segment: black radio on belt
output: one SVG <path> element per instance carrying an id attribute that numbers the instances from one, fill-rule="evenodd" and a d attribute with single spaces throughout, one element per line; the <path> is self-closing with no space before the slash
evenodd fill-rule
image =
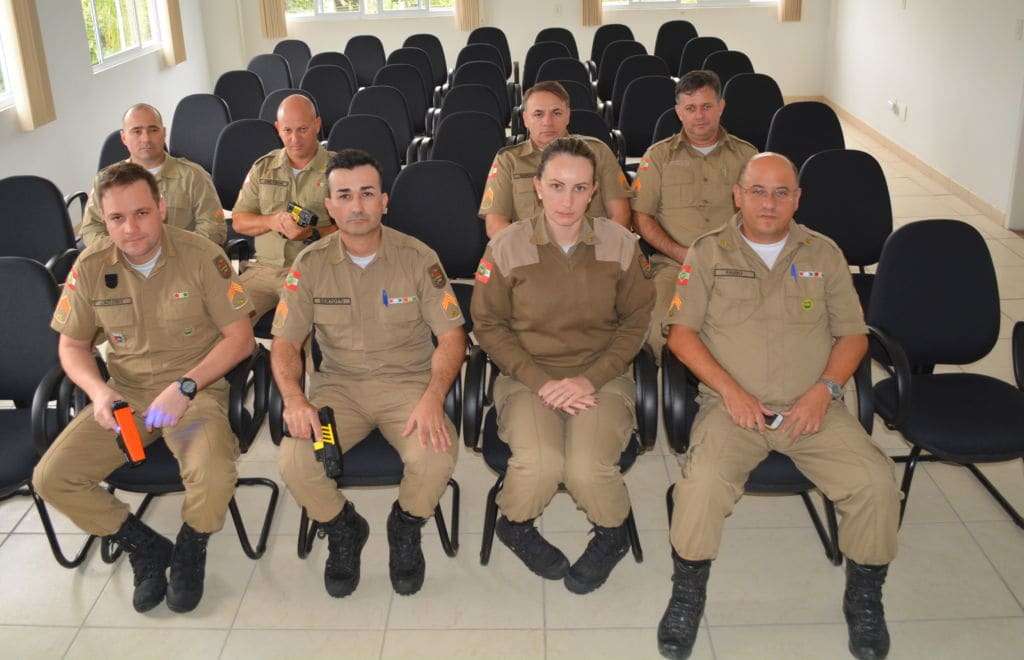
<path id="1" fill-rule="evenodd" d="M 305 228 L 318 224 L 318 216 L 313 212 L 300 206 L 293 202 L 288 202 L 287 211 L 293 218 L 298 227 Z"/>
<path id="2" fill-rule="evenodd" d="M 342 452 L 337 443 L 337 428 L 332 408 L 325 406 L 318 411 L 320 426 L 319 437 L 314 440 L 314 447 L 316 460 L 324 465 L 325 473 L 328 478 L 335 479 L 342 475 Z"/>

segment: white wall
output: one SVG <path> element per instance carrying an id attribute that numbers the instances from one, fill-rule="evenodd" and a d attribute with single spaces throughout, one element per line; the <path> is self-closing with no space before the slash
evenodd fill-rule
<path id="1" fill-rule="evenodd" d="M 821 95 L 824 90 L 830 0 L 804 0 L 804 17 L 800 23 L 778 23 L 775 7 L 700 9 L 605 11 L 605 23 L 618 22 L 629 24 L 636 36 L 652 53 L 658 27 L 665 21 L 680 18 L 694 22 L 700 34 L 722 37 L 731 48 L 748 52 L 757 70 L 776 77 L 785 95 Z M 454 62 L 460 48 L 465 45 L 468 33 L 457 31 L 452 15 L 401 19 L 328 19 L 288 22 L 289 37 L 305 40 L 314 53 L 331 50 L 341 51 L 351 35 L 371 33 L 380 37 L 387 52 L 400 47 L 407 36 L 419 32 L 433 32 L 442 40 L 450 66 Z M 581 26 L 579 0 L 482 0 L 483 24 L 500 26 L 506 32 L 514 59 L 521 62 L 539 30 L 549 26 L 565 26 L 574 32 L 582 59 L 588 58 L 595 28 Z M 273 50 L 275 40 L 267 40 L 261 35 L 258 3 L 246 0 L 216 2 L 221 6 L 204 14 L 211 75 L 214 79 L 226 70 L 243 67 L 250 57 Z M 242 15 L 243 33 L 239 39 L 232 36 L 237 27 L 239 8 Z"/>
<path id="2" fill-rule="evenodd" d="M 902 0 L 832 0 L 833 40 L 827 97 L 1002 212 L 1008 208 L 1018 150 L 1021 93 L 1024 82 L 1024 41 L 1015 40 L 1015 20 L 1024 18 L 1024 4 L 1019 0 L 910 0 L 905 10 Z M 905 123 L 889 112 L 886 102 L 894 97 L 910 105 Z"/>
<path id="3" fill-rule="evenodd" d="M 208 70 L 199 0 L 181 0 L 181 11 L 188 59 L 177 67 L 165 68 L 161 51 L 157 51 L 94 75 L 92 69 L 79 3 L 66 0 L 37 0 L 38 11 L 57 117 L 55 121 L 29 132 L 21 132 L 13 108 L 0 113 L 0 177 L 18 174 L 36 174 L 50 179 L 65 193 L 87 188 L 94 175 L 102 141 L 110 131 L 120 127 L 121 113 L 131 104 L 143 101 L 158 107 L 169 125 L 177 101 L 187 94 L 212 91 Z"/>

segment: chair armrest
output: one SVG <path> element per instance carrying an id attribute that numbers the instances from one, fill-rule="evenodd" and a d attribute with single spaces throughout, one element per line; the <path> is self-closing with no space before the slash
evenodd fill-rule
<path id="1" fill-rule="evenodd" d="M 698 407 L 696 402 L 697 382 L 689 370 L 672 352 L 666 344 L 662 351 L 662 375 L 663 383 L 662 406 L 664 423 L 669 444 L 675 453 L 686 453 L 689 445 L 689 432 Z"/>
<path id="2" fill-rule="evenodd" d="M 79 255 L 81 251 L 77 248 L 69 248 L 63 252 L 50 258 L 44 266 L 58 284 L 63 284 L 67 276 Z"/>
<path id="3" fill-rule="evenodd" d="M 609 100 L 603 103 L 603 107 L 601 109 L 601 113 L 603 117 L 606 124 L 610 127 L 614 126 L 613 102 Z"/>
<path id="4" fill-rule="evenodd" d="M 642 450 L 646 451 L 652 449 L 657 439 L 658 405 L 657 368 L 651 348 L 645 344 L 634 359 L 633 364 L 633 372 L 636 389 L 636 398 L 635 403 L 638 433 Z"/>
<path id="5" fill-rule="evenodd" d="M 617 148 L 615 151 L 619 161 L 620 166 L 625 170 L 626 152 L 626 142 L 623 134 L 621 130 L 612 128 L 610 131 Z"/>
<path id="6" fill-rule="evenodd" d="M 588 60 L 584 63 L 589 71 L 591 79 L 596 81 L 598 72 L 597 65 L 593 60 Z"/>
<path id="7" fill-rule="evenodd" d="M 227 241 L 224 248 L 227 255 L 230 260 L 237 260 L 244 263 L 252 258 L 252 248 L 248 240 L 244 238 L 235 238 Z"/>
<path id="8" fill-rule="evenodd" d="M 49 402 L 58 399 L 58 393 L 61 383 L 66 379 L 62 366 L 58 363 L 49 370 L 37 387 L 34 393 L 31 406 L 31 430 L 33 443 L 40 456 L 46 451 L 63 427 L 58 420 L 58 428 L 49 429 L 47 411 Z"/>
<path id="9" fill-rule="evenodd" d="M 257 429 L 252 429 L 252 417 L 246 415 L 245 404 L 251 376 L 255 381 L 257 366 L 267 350 L 262 346 L 258 344 L 251 355 L 244 359 L 223 377 L 229 382 L 228 418 L 231 429 L 239 440 L 241 453 L 246 453 L 256 434 Z"/>
<path id="10" fill-rule="evenodd" d="M 858 366 L 853 375 L 857 399 L 857 411 L 859 420 L 866 433 L 870 436 L 873 430 L 874 411 L 870 364 L 871 364 L 870 352 L 868 352 Z"/>
<path id="11" fill-rule="evenodd" d="M 453 381 L 446 395 L 444 402 L 444 410 L 446 415 L 453 423 L 457 431 L 462 424 L 463 388 L 461 371 Z"/>
<path id="12" fill-rule="evenodd" d="M 911 370 L 907 356 L 900 344 L 879 329 L 870 325 L 868 325 L 869 339 L 879 345 L 886 355 L 895 372 L 897 396 L 897 407 L 893 418 L 885 421 L 899 430 L 905 424 L 909 412 L 911 397 Z"/>
<path id="13" fill-rule="evenodd" d="M 84 216 L 84 212 L 88 201 L 88 196 L 86 192 L 82 191 L 77 191 L 64 197 L 65 205 L 69 213 L 74 202 L 78 201 L 80 205 L 80 214 Z"/>
<path id="14" fill-rule="evenodd" d="M 1012 341 L 1011 345 L 1013 368 L 1016 383 L 1019 389 L 1024 390 L 1024 322 L 1019 321 L 1014 324 L 1012 335 Z"/>
<path id="15" fill-rule="evenodd" d="M 477 449 L 484 412 L 484 400 L 486 369 L 488 358 L 487 354 L 478 346 L 473 346 L 470 351 L 465 377 L 462 423 L 463 427 L 463 440 L 466 447 L 470 449 Z"/>
<path id="16" fill-rule="evenodd" d="M 520 72 L 520 63 L 517 61 L 513 61 L 513 79 L 514 83 L 518 85 L 521 81 Z"/>

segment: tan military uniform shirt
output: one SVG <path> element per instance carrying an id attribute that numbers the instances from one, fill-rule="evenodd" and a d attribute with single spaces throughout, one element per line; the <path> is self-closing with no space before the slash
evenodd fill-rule
<path id="1" fill-rule="evenodd" d="M 478 268 L 471 309 L 475 337 L 503 372 L 536 392 L 547 380 L 584 375 L 597 390 L 627 369 L 644 342 L 654 300 L 653 286 L 647 278 L 651 269 L 638 247 L 637 237 L 607 218 L 586 218 L 578 242 L 567 255 L 549 236 L 543 214 L 511 226 L 490 242 Z"/>
<path id="2" fill-rule="evenodd" d="M 770 271 L 739 233 L 739 213 L 725 226 L 704 236 L 694 243 L 680 272 L 666 325 L 682 324 L 696 331 L 716 360 L 745 390 L 769 406 L 789 406 L 821 378 L 836 337 L 867 334 L 862 311 L 844 255 L 831 239 L 793 222 L 786 244 Z"/>
<path id="3" fill-rule="evenodd" d="M 499 150 L 489 172 L 478 215 L 482 218 L 489 213 L 509 217 L 512 222 L 533 217 L 542 211 L 541 203 L 536 194 L 533 183 L 542 155 L 542 150 L 536 148 L 531 139 Z M 628 182 L 611 150 L 599 139 L 586 136 L 571 136 L 585 141 L 594 153 L 597 163 L 595 178 L 599 188 L 587 209 L 587 214 L 592 217 L 609 217 L 605 200 L 627 199 L 632 197 Z"/>
<path id="4" fill-rule="evenodd" d="M 253 165 L 243 184 L 232 212 L 243 212 L 265 215 L 287 211 L 288 202 L 292 202 L 318 215 L 316 227 L 326 227 L 333 223 L 324 206 L 327 191 L 325 177 L 327 165 L 334 154 L 319 145 L 315 156 L 299 173 L 294 175 L 285 148 L 274 150 L 257 160 Z M 276 266 L 288 266 L 305 246 L 302 241 L 291 241 L 276 232 L 267 232 L 255 237 L 256 259 L 261 264 Z"/>
<path id="5" fill-rule="evenodd" d="M 164 164 L 155 176 L 161 195 L 166 202 L 167 212 L 166 221 L 168 225 L 192 231 L 220 245 L 226 241 L 227 229 L 219 199 L 210 177 L 200 166 L 186 159 L 167 155 Z M 100 237 L 108 235 L 102 216 L 99 201 L 94 195 L 98 174 L 91 187 L 81 226 L 81 235 L 86 245 L 90 245 Z"/>
<path id="6" fill-rule="evenodd" d="M 326 380 L 340 378 L 399 379 L 429 375 L 434 348 L 431 335 L 439 336 L 463 324 L 463 316 L 445 273 L 435 252 L 417 239 L 387 227 L 382 227 L 382 240 L 374 260 L 364 269 L 351 261 L 337 232 L 307 248 L 296 258 L 286 279 L 273 323 L 273 335 L 301 343 L 314 326 L 323 355 L 319 377 Z"/>
<path id="7" fill-rule="evenodd" d="M 691 246 L 699 236 L 723 225 L 735 212 L 732 187 L 738 180 L 741 169 L 757 151 L 753 146 L 721 129 L 718 146 L 706 156 L 692 147 L 683 131 L 674 136 L 655 143 L 647 151 L 639 164 L 637 176 L 633 183 L 634 196 L 632 210 L 654 217 L 673 240 L 683 246 Z"/>
<path id="8" fill-rule="evenodd" d="M 237 320 L 247 318 L 253 310 L 221 248 L 206 239 L 176 227 L 165 226 L 163 230 L 162 251 L 148 279 L 131 267 L 109 237 L 102 237 L 84 250 L 69 274 L 50 326 L 56 331 L 77 340 L 92 340 L 101 329 L 109 341 L 107 364 L 114 383 L 129 390 L 160 391 L 198 364 L 222 337 L 220 329 Z M 226 381 L 221 380 L 207 388 L 226 395 L 228 387 Z"/>

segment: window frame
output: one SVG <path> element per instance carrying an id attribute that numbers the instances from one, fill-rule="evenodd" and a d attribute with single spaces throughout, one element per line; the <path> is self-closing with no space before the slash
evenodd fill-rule
<path id="1" fill-rule="evenodd" d="M 96 53 L 99 61 L 94 64 L 90 63 L 94 74 L 104 71 L 140 57 L 159 51 L 163 49 L 158 3 L 154 0 L 125 0 L 129 2 L 145 2 L 149 7 L 150 29 L 151 41 L 142 42 L 142 27 L 137 10 L 135 14 L 135 29 L 139 39 L 139 43 L 108 56 L 104 56 L 96 4 L 96 0 L 88 0 L 89 10 L 91 14 L 93 36 L 97 48 Z M 118 26 L 119 34 L 123 44 L 124 36 L 120 31 L 122 27 L 121 4 L 120 0 L 114 0 L 118 15 Z M 83 14 L 83 27 L 88 35 L 89 27 L 86 23 Z"/>
<path id="2" fill-rule="evenodd" d="M 774 6 L 778 5 L 778 0 L 698 0 L 691 2 L 684 0 L 602 0 L 602 10 L 610 11 L 678 10 L 720 8 L 750 8 Z"/>
<path id="3" fill-rule="evenodd" d="M 0 111 L 5 110 L 15 105 L 15 100 L 10 67 L 8 64 L 8 55 L 4 40 L 4 36 L 0 29 L 0 77 L 1 75 L 6 89 L 0 93 Z"/>
<path id="4" fill-rule="evenodd" d="M 313 14 L 297 14 L 286 11 L 286 21 L 302 22 L 326 20 L 383 20 L 399 18 L 410 18 L 449 17 L 454 15 L 455 10 L 454 5 L 450 8 L 443 8 L 433 9 L 429 7 L 430 0 L 418 0 L 422 6 L 415 9 L 383 9 L 383 0 L 376 0 L 379 10 L 374 13 L 366 13 L 367 0 L 359 0 L 359 10 L 348 12 L 324 12 L 321 5 L 328 0 L 313 0 Z"/>

